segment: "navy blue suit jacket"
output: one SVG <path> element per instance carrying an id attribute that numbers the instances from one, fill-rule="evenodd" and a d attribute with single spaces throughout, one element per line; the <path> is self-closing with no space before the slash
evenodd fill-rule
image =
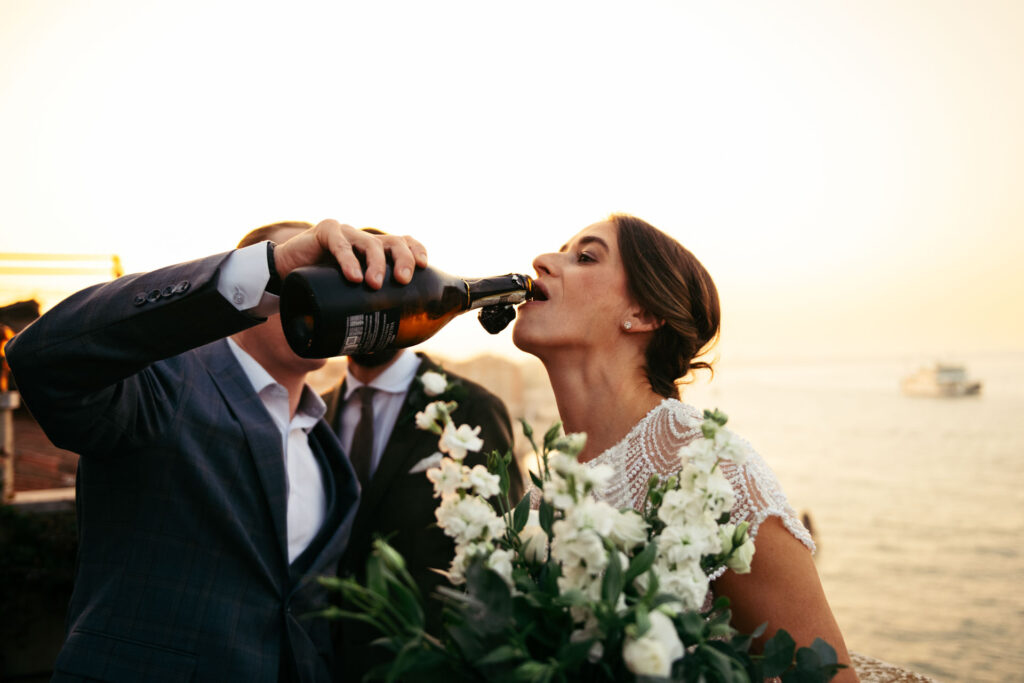
<path id="1" fill-rule="evenodd" d="M 227 253 L 145 274 L 127 276 L 74 294 L 23 331 L 8 346 L 9 362 L 26 405 L 56 445 L 80 453 L 77 489 L 80 547 L 66 641 L 55 665 L 55 680 L 156 681 L 329 681 L 332 656 L 328 622 L 303 617 L 327 601 L 314 576 L 334 573 L 349 536 L 358 498 L 358 483 L 333 433 L 322 420 L 313 430 L 309 441 L 321 464 L 328 502 L 327 520 L 308 550 L 289 566 L 286 533 L 286 475 L 281 436 L 223 338 L 262 321 L 234 309 L 216 290 L 217 271 Z"/>

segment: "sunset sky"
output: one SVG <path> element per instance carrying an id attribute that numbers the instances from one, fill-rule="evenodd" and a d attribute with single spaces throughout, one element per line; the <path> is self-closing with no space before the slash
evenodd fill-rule
<path id="1" fill-rule="evenodd" d="M 722 353 L 740 357 L 918 355 L 923 359 L 1024 347 L 1024 4 L 1015 0 L 692 2 L 305 2 L 0 0 L 0 252 L 117 253 L 129 273 L 225 250 L 250 228 L 275 220 L 332 218 L 416 236 L 428 246 L 434 266 L 465 277 L 529 270 L 534 254 L 556 249 L 578 230 L 616 210 L 637 214 L 678 238 L 704 262 L 720 286 L 724 310 Z M 469 319 L 453 324 L 429 345 L 454 355 L 487 350 L 516 354 L 507 334 L 491 339 Z M 73 278 L 34 279 L 0 274 L 0 306 L 33 294 L 51 302 L 85 283 Z"/>

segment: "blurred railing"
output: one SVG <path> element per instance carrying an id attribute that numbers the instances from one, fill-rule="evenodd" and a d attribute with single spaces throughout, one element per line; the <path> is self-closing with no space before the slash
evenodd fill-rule
<path id="1" fill-rule="evenodd" d="M 124 274 L 119 256 L 115 254 L 102 255 L 98 254 L 7 253 L 0 252 L 0 275 L 98 275 L 118 277 Z M 104 266 L 94 265 L 49 265 L 61 263 L 66 264 L 72 263 L 88 264 L 105 262 L 109 265 Z M 20 264 L 27 263 L 31 265 L 8 265 L 12 263 Z"/>

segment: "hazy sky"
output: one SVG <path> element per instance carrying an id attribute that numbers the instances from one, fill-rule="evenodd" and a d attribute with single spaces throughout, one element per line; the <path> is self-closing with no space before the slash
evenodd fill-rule
<path id="1" fill-rule="evenodd" d="M 249 228 L 279 219 L 337 219 L 415 235 L 428 246 L 434 265 L 465 277 L 528 270 L 533 255 L 556 248 L 578 230 L 616 210 L 637 214 L 677 237 L 705 263 L 721 287 L 725 318 L 722 353 L 741 355 L 917 354 L 923 357 L 1024 348 L 1024 129 L 1024 3 L 1013 0 L 830 2 L 795 0 L 764 2 L 305 2 L 0 0 L 0 252 L 118 253 L 129 273 L 227 249 Z M 468 319 L 440 334 L 430 346 L 456 354 L 488 349 L 515 354 L 506 334 L 493 340 Z M 0 305 L 32 293 L 47 297 L 82 284 L 67 278 L 38 282 L 0 275 Z"/>

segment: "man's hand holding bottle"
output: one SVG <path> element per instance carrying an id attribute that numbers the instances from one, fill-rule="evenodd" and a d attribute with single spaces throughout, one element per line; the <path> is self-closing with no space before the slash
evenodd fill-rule
<path id="1" fill-rule="evenodd" d="M 383 286 L 388 259 L 392 263 L 395 280 L 401 284 L 409 284 L 416 267 L 427 267 L 427 252 L 424 246 L 412 237 L 406 236 L 372 234 L 334 220 L 328 219 L 278 245 L 274 250 L 274 262 L 277 275 L 283 280 L 290 272 L 298 267 L 323 263 L 328 253 L 338 263 L 346 279 L 354 283 L 365 282 L 371 289 L 379 289 Z M 365 273 L 360 260 L 360 254 L 365 262 Z"/>

